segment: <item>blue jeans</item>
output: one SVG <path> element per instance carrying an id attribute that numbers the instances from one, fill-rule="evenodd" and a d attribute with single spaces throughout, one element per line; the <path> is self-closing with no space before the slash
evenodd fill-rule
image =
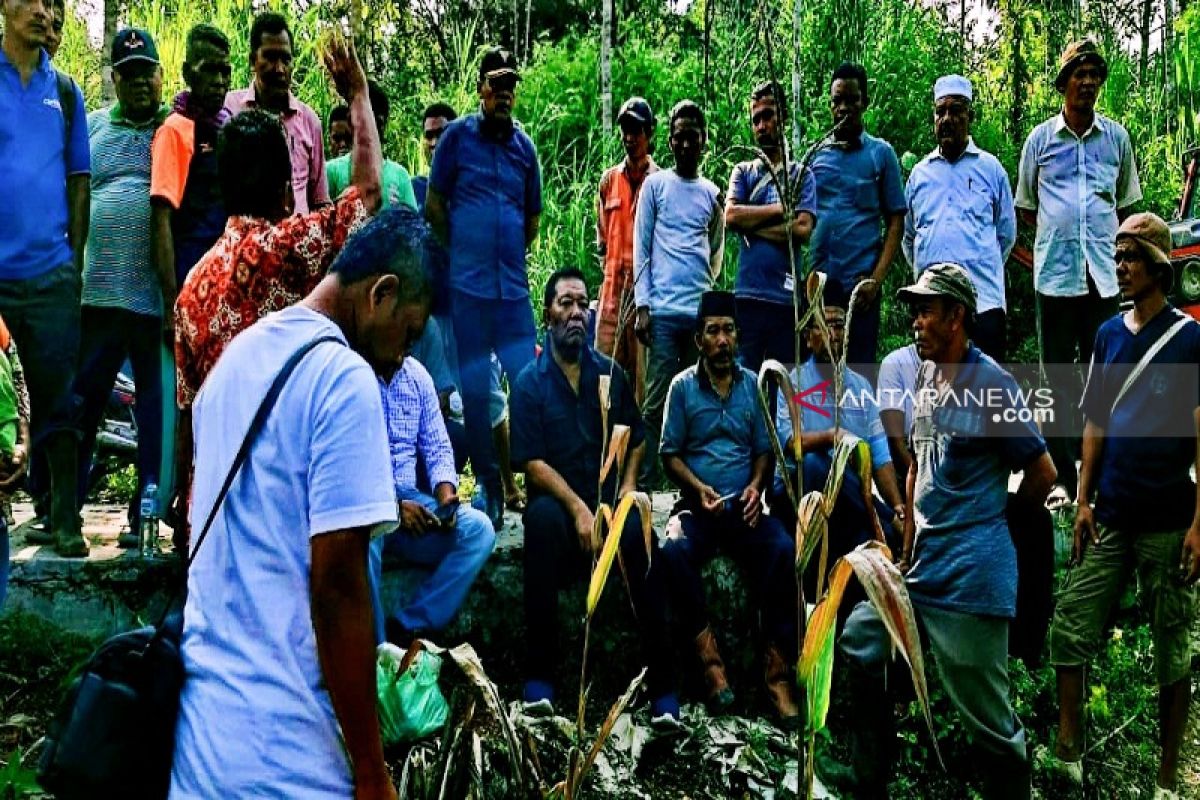
<path id="1" fill-rule="evenodd" d="M 453 298 L 454 335 L 456 339 L 466 428 L 472 466 L 477 482 L 494 491 L 499 491 L 499 472 L 492 440 L 492 427 L 489 406 L 491 395 L 491 353 L 495 351 L 510 382 L 515 380 L 521 370 L 535 358 L 535 333 L 531 305 L 527 299 L 510 301 L 478 298 L 456 292 Z"/>
<path id="2" fill-rule="evenodd" d="M 111 394 L 115 379 L 126 356 L 130 360 L 136 392 L 135 412 L 138 446 L 138 489 L 131 502 L 130 522 L 133 530 L 137 531 L 139 501 L 146 483 L 157 482 L 162 459 L 163 423 L 162 361 L 161 355 L 162 323 L 160 318 L 119 309 L 83 306 L 81 310 L 81 348 L 74 389 L 78 404 L 77 425 L 81 435 L 78 463 L 79 469 L 79 506 L 85 502 L 97 429 Z"/>
<path id="3" fill-rule="evenodd" d="M 459 506 L 455 529 L 417 535 L 401 529 L 374 539 L 369 547 L 369 572 L 377 642 L 385 640 L 384 622 L 390 616 L 411 632 L 430 632 L 443 630 L 454 617 L 495 545 L 495 535 L 490 522 L 485 514 L 464 504 Z M 383 555 L 385 551 L 411 563 L 434 568 L 413 596 L 403 607 L 385 609 L 381 592 Z M 397 500 L 417 501 L 432 511 L 439 505 L 432 496 L 411 489 L 398 491 Z"/>

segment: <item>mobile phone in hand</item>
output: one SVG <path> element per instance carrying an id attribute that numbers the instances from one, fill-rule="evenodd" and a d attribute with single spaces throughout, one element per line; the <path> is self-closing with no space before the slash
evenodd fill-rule
<path id="1" fill-rule="evenodd" d="M 457 512 L 460 502 L 456 499 L 448 504 L 438 506 L 433 513 L 438 519 L 439 523 L 442 528 L 451 528 L 455 526 Z"/>

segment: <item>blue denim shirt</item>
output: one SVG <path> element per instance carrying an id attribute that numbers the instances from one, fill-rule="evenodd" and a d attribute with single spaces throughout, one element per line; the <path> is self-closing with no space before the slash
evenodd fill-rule
<path id="1" fill-rule="evenodd" d="M 793 292 L 801 251 L 801 242 L 794 242 L 793 252 L 795 259 L 790 270 L 787 244 L 769 241 L 757 235 L 742 233 L 737 236 L 740 247 L 735 289 L 736 296 L 791 306 L 793 302 Z M 778 187 L 770 172 L 761 159 L 736 164 L 731 175 L 728 194 L 730 200 L 742 205 L 763 206 L 781 202 Z M 797 196 L 792 198 L 797 213 L 806 212 L 817 218 L 816 186 L 812 170 L 805 170 L 801 180 L 799 164 L 790 161 L 791 177 L 786 183 L 792 186 Z"/>
<path id="2" fill-rule="evenodd" d="M 949 162 L 937 148 L 914 167 L 906 187 L 907 211 L 902 250 L 916 277 L 933 263 L 952 262 L 963 266 L 971 278 L 978 296 L 978 313 L 1006 308 L 1004 265 L 1016 239 L 1016 214 L 1007 174 L 998 160 L 969 141 L 966 149 L 956 162 Z"/>
<path id="3" fill-rule="evenodd" d="M 847 290 L 873 270 L 882 248 L 885 215 L 903 213 L 906 206 L 898 159 L 890 143 L 863 132 L 856 146 L 825 146 L 816 153 L 811 162 L 817 190 L 817 222 L 810 245 L 813 267 L 840 281 Z"/>
<path id="4" fill-rule="evenodd" d="M 447 124 L 435 151 L 428 184 L 446 200 L 449 222 L 450 287 L 455 291 L 483 299 L 522 300 L 529 297 L 525 234 L 526 219 L 542 212 L 540 168 L 533 142 L 515 122 L 510 135 L 500 140 L 484 136 L 481 127 L 482 115 L 476 112 Z"/>
<path id="5" fill-rule="evenodd" d="M 993 390 L 1002 394 L 1007 408 L 1024 409 L 1019 394 L 1017 382 L 992 359 L 972 345 L 947 394 L 939 396 L 934 363 L 925 361 L 918 375 L 912 434 L 913 454 L 918 467 L 913 506 L 916 531 L 912 567 L 906 579 L 913 601 L 963 613 L 1009 618 L 1015 616 L 1017 581 L 1016 553 L 1007 527 L 1006 512 L 1008 475 L 1027 467 L 1047 449 L 1044 441 L 1031 422 L 1009 422 L 975 400 Z"/>
<path id="6" fill-rule="evenodd" d="M 581 354 L 581 371 L 577 395 L 553 357 L 550 345 L 544 348 L 535 361 L 525 367 L 514 382 L 510 401 L 511 459 L 514 469 L 521 470 L 531 459 L 544 461 L 561 475 L 573 492 L 591 508 L 595 508 L 602 458 L 603 432 L 599 389 L 601 376 L 611 375 L 608 417 L 608 439 L 614 425 L 626 425 L 632 430 L 627 452 L 631 452 L 644 441 L 644 427 L 630 384 L 623 370 L 602 354 L 585 345 Z M 614 467 L 604 488 L 603 500 L 612 503 L 617 471 Z M 530 500 L 539 494 L 537 487 L 529 487 Z"/>
<path id="7" fill-rule="evenodd" d="M 663 456 L 679 456 L 698 478 L 722 495 L 742 492 L 750 482 L 753 461 L 762 454 L 772 452 L 768 429 L 761 410 L 754 373 L 736 365 L 730 395 L 723 399 L 717 394 L 703 369 L 697 364 L 678 374 L 672 382 L 668 394 L 660 451 Z"/>

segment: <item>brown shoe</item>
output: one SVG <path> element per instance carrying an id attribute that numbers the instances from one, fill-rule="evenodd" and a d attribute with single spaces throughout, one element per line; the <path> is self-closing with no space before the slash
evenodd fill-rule
<path id="1" fill-rule="evenodd" d="M 718 649 L 715 635 L 710 627 L 706 627 L 695 639 L 696 652 L 703 668 L 707 691 L 706 703 L 712 713 L 719 713 L 728 709 L 733 704 L 734 696 L 728 684 L 722 659 Z"/>
<path id="2" fill-rule="evenodd" d="M 786 730 L 795 730 L 802 721 L 802 711 L 795 699 L 795 671 L 783 657 L 776 645 L 769 644 L 764 655 L 764 675 L 767 692 L 780 718 L 782 727 Z"/>

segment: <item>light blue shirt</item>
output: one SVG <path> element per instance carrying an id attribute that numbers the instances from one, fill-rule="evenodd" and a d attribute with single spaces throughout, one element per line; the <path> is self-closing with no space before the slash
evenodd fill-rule
<path id="1" fill-rule="evenodd" d="M 937 148 L 913 168 L 906 187 L 907 210 L 902 249 L 916 276 L 934 263 L 953 262 L 963 266 L 971 278 L 977 294 L 979 312 L 1006 308 L 1004 265 L 1016 239 L 1016 216 L 1007 174 L 998 160 L 969 141 L 966 149 L 957 161 L 949 162 Z"/>
<path id="2" fill-rule="evenodd" d="M 916 380 L 921 362 L 914 343 L 895 350 L 888 354 L 880 364 L 877 384 L 880 410 L 890 410 L 902 411 L 904 415 L 904 428 L 906 437 L 911 430 Z"/>
<path id="3" fill-rule="evenodd" d="M 1082 296 L 1088 294 L 1087 275 L 1091 276 L 1101 297 L 1113 297 L 1118 291 L 1115 273 L 1115 238 L 1119 224 L 1117 212 L 1143 198 L 1129 135 L 1121 125 L 1099 114 L 1082 138 L 1073 133 L 1061 113 L 1034 128 L 1022 148 L 1015 200 L 1017 208 L 1037 210 L 1037 229 L 1034 254 L 1034 282 L 1036 291 L 1049 296 Z"/>
<path id="4" fill-rule="evenodd" d="M 319 663 L 310 597 L 311 540 L 331 532 L 364 527 L 378 535 L 396 528 L 397 512 L 379 389 L 373 369 L 348 346 L 334 342 L 320 345 L 303 358 L 280 394 L 189 571 L 182 650 L 186 679 L 181 697 L 170 794 L 171 800 L 264 797 L 310 800 L 353 797 L 353 778 L 341 731 Z M 191 517 L 192 530 L 199 532 L 262 398 L 284 362 L 305 343 L 322 334 L 345 339 L 331 320 L 305 307 L 295 306 L 263 318 L 232 341 L 207 379 L 194 404 L 195 477 Z"/>
<path id="5" fill-rule="evenodd" d="M 871 451 L 872 471 L 877 470 L 893 461 L 879 415 L 879 407 L 874 396 L 873 388 L 867 379 L 849 368 L 845 371 L 840 403 L 835 395 L 831 366 L 824 364 L 827 375 L 820 370 L 813 356 L 801 365 L 799 371 L 793 369 L 790 376 L 797 392 L 804 394 L 800 409 L 802 431 L 812 433 L 833 429 L 835 404 L 839 407 L 838 423 L 840 428 L 868 442 Z M 776 429 L 789 471 L 794 471 L 796 465 L 786 444 L 793 434 L 793 427 L 786 403 L 780 394 L 776 404 Z M 779 482 L 781 474 L 777 469 L 777 488 L 782 492 L 783 486 Z"/>
<path id="6" fill-rule="evenodd" d="M 647 176 L 640 191 L 635 216 L 634 237 L 635 301 L 637 308 L 648 307 L 652 315 L 696 318 L 701 295 L 711 288 L 720 270 L 724 238 L 724 212 L 718 187 L 706 178 L 683 179 L 672 169 L 664 169 Z"/>
<path id="7" fill-rule="evenodd" d="M 906 207 L 898 160 L 892 146 L 887 142 L 864 132 L 854 146 L 835 144 L 822 147 L 813 157 L 810 167 L 815 178 L 817 193 L 817 221 L 810 244 L 813 268 L 839 280 L 847 291 L 874 269 L 882 249 L 884 223 L 888 215 L 904 213 Z"/>

